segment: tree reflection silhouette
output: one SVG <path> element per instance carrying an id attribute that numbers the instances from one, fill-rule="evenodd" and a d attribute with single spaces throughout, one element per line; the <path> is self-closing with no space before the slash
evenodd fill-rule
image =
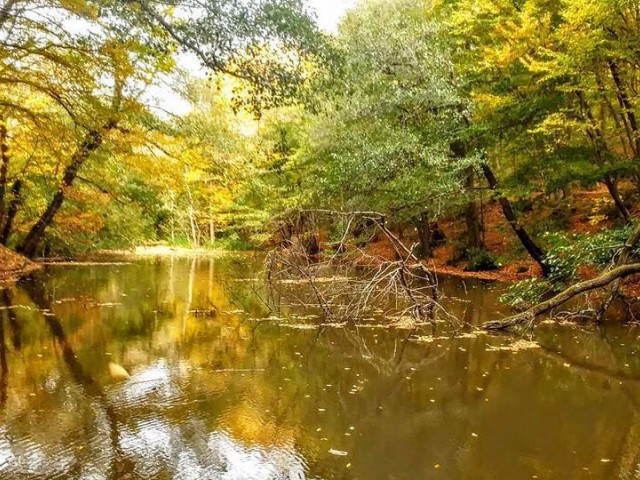
<path id="1" fill-rule="evenodd" d="M 62 355 L 65 363 L 74 380 L 83 387 L 86 393 L 96 399 L 102 407 L 108 421 L 110 430 L 109 436 L 115 457 L 110 459 L 111 464 L 109 469 L 111 479 L 121 479 L 125 473 L 132 470 L 131 460 L 125 455 L 121 447 L 117 413 L 116 409 L 111 403 L 100 385 L 93 378 L 80 363 L 64 331 L 62 324 L 52 310 L 52 303 L 41 279 L 35 277 L 20 283 L 21 288 L 38 308 L 54 339 L 62 351 Z"/>

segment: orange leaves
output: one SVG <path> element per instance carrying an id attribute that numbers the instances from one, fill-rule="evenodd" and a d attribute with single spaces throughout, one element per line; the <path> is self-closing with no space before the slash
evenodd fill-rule
<path id="1" fill-rule="evenodd" d="M 69 234 L 88 233 L 95 233 L 100 231 L 105 225 L 105 221 L 103 217 L 95 212 L 73 213 L 61 211 L 56 218 L 55 224 L 58 229 Z"/>

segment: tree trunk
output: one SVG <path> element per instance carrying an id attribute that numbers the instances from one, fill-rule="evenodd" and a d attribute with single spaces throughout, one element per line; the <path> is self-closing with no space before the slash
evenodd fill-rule
<path id="1" fill-rule="evenodd" d="M 29 258 L 34 256 L 47 228 L 50 226 L 59 210 L 64 202 L 66 190 L 72 185 L 78 174 L 79 170 L 87 160 L 103 143 L 103 132 L 99 130 L 92 130 L 87 133 L 85 138 L 73 155 L 70 164 L 66 167 L 61 184 L 45 211 L 33 226 L 16 250 Z M 110 122 L 104 127 L 104 131 L 110 130 L 116 126 L 115 122 Z"/>
<path id="2" fill-rule="evenodd" d="M 211 202 L 209 208 L 209 241 L 210 245 L 214 245 L 216 241 L 215 224 L 215 214 L 214 216 L 215 208 L 213 202 Z M 210 189 L 213 190 L 213 185 L 210 181 Z"/>
<path id="3" fill-rule="evenodd" d="M 640 273 L 640 263 L 626 263 L 633 259 L 633 251 L 640 241 L 640 225 L 636 225 L 634 229 L 628 237 L 624 245 L 617 254 L 617 260 L 614 267 L 604 272 L 592 279 L 574 284 L 550 299 L 535 305 L 526 311 L 501 321 L 493 321 L 484 323 L 481 327 L 487 330 L 504 330 L 528 322 L 532 322 L 538 317 L 564 304 L 579 295 L 587 292 L 614 284 L 613 290 L 616 291 L 622 279 Z M 603 315 L 602 307 L 597 314 L 597 321 Z M 608 297 L 604 302 L 606 306 L 611 301 Z"/>
<path id="4" fill-rule="evenodd" d="M 613 80 L 618 92 L 617 96 L 621 107 L 623 111 L 623 118 L 626 116 L 631 132 L 632 138 L 630 140 L 636 156 L 640 156 L 640 138 L 638 135 L 638 126 L 634 111 L 625 86 L 622 81 L 616 61 L 609 60 L 608 64 Z"/>
<path id="5" fill-rule="evenodd" d="M 433 251 L 431 246 L 432 240 L 432 235 L 429 218 L 427 212 L 422 212 L 418 218 L 417 216 L 414 220 L 418 234 L 420 242 L 421 249 L 421 253 L 423 258 L 433 258 Z"/>
<path id="6" fill-rule="evenodd" d="M 634 248 L 640 240 L 640 223 L 634 229 L 627 239 L 622 249 L 618 253 L 617 258 L 614 264 L 615 267 L 628 263 L 632 257 Z M 618 295 L 622 279 L 618 277 L 608 289 L 605 300 L 601 304 L 597 311 L 596 322 L 602 321 L 614 298 Z"/>
<path id="7" fill-rule="evenodd" d="M 477 203 L 472 197 L 468 203 L 465 210 L 465 216 L 467 235 L 467 247 L 469 250 L 476 249 L 484 249 L 485 247 L 482 236 L 482 227 L 479 213 Z M 471 166 L 467 172 L 465 185 L 468 191 L 469 195 L 473 195 L 475 182 L 475 171 Z"/>
<path id="8" fill-rule="evenodd" d="M 193 198 L 190 187 L 189 180 L 189 165 L 185 164 L 184 171 L 184 179 L 189 203 L 188 212 L 189 222 L 191 234 L 192 241 L 191 242 L 193 247 L 199 246 L 199 237 L 198 232 L 197 223 L 195 219 L 195 211 Z"/>
<path id="9" fill-rule="evenodd" d="M 22 184 L 22 180 L 16 180 L 12 187 L 12 191 L 13 197 L 9 205 L 4 225 L 0 233 L 0 244 L 5 246 L 7 245 L 12 232 L 13 222 L 22 203 L 22 195 L 21 197 Z"/>
<path id="10" fill-rule="evenodd" d="M 9 159 L 7 137 L 7 129 L 3 119 L 0 117 L 0 229 L 2 229 L 6 218 L 6 191 L 8 172 Z"/>
<path id="11" fill-rule="evenodd" d="M 616 180 L 609 175 L 604 178 L 603 182 L 607 188 L 617 208 L 619 215 L 624 219 L 625 223 L 631 223 L 631 215 L 621 196 Z"/>
<path id="12" fill-rule="evenodd" d="M 482 325 L 482 328 L 486 330 L 503 330 L 528 322 L 532 322 L 538 317 L 562 305 L 580 294 L 596 289 L 604 287 L 617 280 L 636 274 L 640 273 L 640 263 L 634 263 L 620 266 L 608 271 L 593 279 L 577 283 L 566 289 L 549 300 L 539 303 L 528 310 L 505 320 L 488 322 Z"/>
<path id="13" fill-rule="evenodd" d="M 584 94 L 581 90 L 576 92 L 579 99 L 583 117 L 587 123 L 585 132 L 592 144 L 596 157 L 596 162 L 600 168 L 604 168 L 606 163 L 603 151 L 608 151 L 608 147 L 601 129 L 597 127 L 596 121 L 594 117 Z M 630 213 L 623 200 L 621 195 L 615 178 L 607 174 L 602 181 L 607 188 L 617 208 L 620 215 L 626 223 L 631 223 L 631 218 Z"/>
<path id="14" fill-rule="evenodd" d="M 174 198 L 174 194 L 172 191 L 170 196 L 171 216 L 171 221 L 170 230 L 171 244 L 175 246 L 175 235 L 176 225 L 175 227 L 176 219 L 176 210 Z"/>
<path id="15" fill-rule="evenodd" d="M 544 260 L 545 254 L 541 248 L 533 241 L 524 228 L 519 222 L 507 197 L 499 191 L 499 184 L 493 172 L 487 162 L 482 162 L 482 169 L 490 188 L 494 191 L 497 199 L 501 206 L 504 215 L 510 226 L 517 236 L 528 253 L 534 261 L 539 264 L 545 277 L 549 275 L 550 271 Z"/>

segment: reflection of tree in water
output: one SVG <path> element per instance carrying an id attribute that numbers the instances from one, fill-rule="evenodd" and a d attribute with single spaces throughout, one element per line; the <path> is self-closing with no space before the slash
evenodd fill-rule
<path id="1" fill-rule="evenodd" d="M 0 318 L 0 406 L 4 407 L 6 403 L 7 399 L 8 374 L 7 353 L 7 348 L 5 342 L 5 331 L 4 327 L 5 323 L 5 319 L 9 310 L 7 309 Z M 8 290 L 2 290 L 3 300 L 8 299 Z M 9 302 L 4 301 L 3 304 L 9 307 Z"/>
<path id="2" fill-rule="evenodd" d="M 612 419 L 605 413 L 593 417 L 593 428 L 604 445 L 609 440 L 608 449 L 611 453 L 608 458 L 616 460 L 605 464 L 606 478 L 616 478 L 628 480 L 640 478 L 640 449 L 637 444 L 640 439 L 640 376 L 631 372 L 637 372 L 628 362 L 637 368 L 640 362 L 637 356 L 636 333 L 633 328 L 622 327 L 616 324 L 607 326 L 587 326 L 583 328 L 573 325 L 561 327 L 538 328 L 538 335 L 541 347 L 535 352 L 540 361 L 570 371 L 572 376 L 567 376 L 567 385 L 561 384 L 565 389 L 570 389 L 569 382 L 581 381 L 585 383 L 599 385 L 604 395 L 619 393 L 628 403 L 618 405 L 618 410 L 629 411 L 628 417 L 623 421 L 620 429 L 611 428 Z M 557 332 L 562 329 L 566 330 L 563 335 Z"/>
<path id="3" fill-rule="evenodd" d="M 488 338 L 439 339 L 426 344 L 410 341 L 411 330 L 360 328 L 293 330 L 276 322 L 247 320 L 246 315 L 221 315 L 215 318 L 197 318 L 188 311 L 205 305 L 212 297 L 224 310 L 232 304 L 224 295 L 225 264 L 213 271 L 211 261 L 173 261 L 173 266 L 152 264 L 134 284 L 125 278 L 120 289 L 105 294 L 100 279 L 84 292 L 106 301 L 117 298 L 126 286 L 123 306 L 116 309 L 84 309 L 83 301 L 55 303 L 71 292 L 30 284 L 13 293 L 14 299 L 26 304 L 23 290 L 28 289 L 39 312 L 13 308 L 2 310 L 2 336 L 7 368 L 8 398 L 0 426 L 0 452 L 13 459 L 0 468 L 4 477 L 48 465 L 51 476 L 60 470 L 73 477 L 92 470 L 116 478 L 143 478 L 181 475 L 202 478 L 232 478 L 219 471 L 224 468 L 239 478 L 248 478 L 247 467 L 258 477 L 274 471 L 283 478 L 298 478 L 306 460 L 313 475 L 328 478 L 343 475 L 346 461 L 353 462 L 352 474 L 361 478 L 407 477 L 406 472 L 429 472 L 437 462 L 446 478 L 465 478 L 465 473 L 487 471 L 500 476 L 530 471 L 580 473 L 586 465 L 596 478 L 633 478 L 640 418 L 635 402 L 640 387 L 623 365 L 636 357 L 619 344 L 633 345 L 629 339 L 577 331 L 567 335 L 556 329 L 538 334 L 544 348 L 520 353 L 487 351 Z M 134 375 L 130 382 L 114 385 L 106 379 L 107 350 Z M 482 310 L 492 305 L 478 293 L 456 307 L 474 324 L 482 320 Z M 48 337 L 55 339 L 57 358 L 70 374 L 70 382 L 44 362 L 57 359 L 52 355 L 36 359 Z M 130 311 L 134 318 L 150 314 L 148 331 L 111 325 L 125 320 Z M 328 454 L 329 447 L 350 452 L 344 463 Z M 159 321 L 149 309 L 165 304 L 166 319 Z M 48 394 L 29 397 L 32 385 L 44 385 Z M 27 368 L 46 369 L 46 377 L 18 372 Z M 573 449 L 580 453 L 570 459 L 558 457 Z M 549 450 L 549 443 L 558 443 L 558 456 Z M 9 312 L 23 333 L 13 328 Z M 610 458 L 614 461 L 602 465 L 599 458 Z"/>
<path id="4" fill-rule="evenodd" d="M 8 324 L 12 332 L 11 337 L 13 347 L 15 351 L 19 351 L 22 345 L 20 324 L 12 307 L 12 303 L 11 293 L 8 288 L 0 289 L 0 307 L 4 308 L 0 317 L 0 406 L 4 407 L 7 400 L 7 394 L 9 371 L 7 359 L 7 349 L 5 329 L 5 325 Z"/>
<path id="5" fill-rule="evenodd" d="M 110 440 L 111 452 L 105 459 L 109 465 L 106 472 L 110 472 L 110 478 L 121 478 L 130 468 L 127 457 L 123 454 L 120 444 L 120 438 L 116 408 L 112 405 L 102 388 L 82 366 L 70 344 L 59 320 L 53 312 L 51 303 L 41 282 L 32 281 L 23 283 L 23 287 L 33 302 L 43 314 L 42 318 L 47 325 L 54 339 L 61 350 L 64 361 L 73 378 L 84 390 L 87 395 L 100 406 L 108 425 L 108 436 Z"/>
<path id="6" fill-rule="evenodd" d="M 74 381 L 79 385 L 91 404 L 95 418 L 76 417 L 81 423 L 83 439 L 66 439 L 73 443 L 87 445 L 87 449 L 72 451 L 64 440 L 27 445 L 0 443 L 4 455 L 13 458 L 15 462 L 7 462 L 0 470 L 8 475 L 25 475 L 29 472 L 75 475 L 88 465 L 112 478 L 146 478 L 161 474 L 180 475 L 184 478 L 252 478 L 259 479 L 304 478 L 304 461 L 293 449 L 274 446 L 266 449 L 244 447 L 228 434 L 208 429 L 209 422 L 199 419 L 198 413 L 183 408 L 190 403 L 172 377 L 174 373 L 162 362 L 145 368 L 128 383 L 105 390 L 83 367 L 71 345 L 41 283 L 29 283 L 22 286 L 42 314 L 39 319 L 44 321 L 62 354 L 62 358 Z M 100 439 L 105 435 L 110 439 L 110 448 L 106 448 Z M 40 452 L 39 458 L 29 457 L 31 452 Z M 16 419 L 20 423 L 25 423 L 26 417 L 22 416 Z M 101 426 L 101 417 L 107 421 Z M 12 306 L 6 303 L 7 311 Z M 41 464 L 44 457 L 47 465 Z"/>

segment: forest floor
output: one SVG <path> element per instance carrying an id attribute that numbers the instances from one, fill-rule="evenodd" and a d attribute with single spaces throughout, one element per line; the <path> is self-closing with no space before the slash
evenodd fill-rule
<path id="1" fill-rule="evenodd" d="M 464 218 L 447 218 L 436 221 L 447 239 L 444 244 L 434 248 L 434 257 L 423 261 L 439 274 L 468 278 L 513 283 L 529 278 L 541 278 L 541 268 L 528 257 L 503 215 L 499 204 L 494 201 L 485 201 L 480 211 L 484 226 L 483 237 L 486 248 L 497 260 L 498 269 L 491 271 L 466 271 L 467 262 L 459 257 L 465 241 L 465 225 Z M 521 218 L 530 234 L 540 242 L 546 231 L 562 231 L 569 235 L 578 235 L 588 233 L 595 233 L 620 224 L 606 189 L 603 187 L 590 190 L 576 191 L 567 197 L 540 201 Z M 367 245 L 367 253 L 381 258 L 390 259 L 395 258 L 395 251 L 386 239 L 379 239 Z M 399 238 L 407 244 L 417 243 L 417 236 L 413 227 L 399 228 Z M 635 296 L 640 296 L 640 279 L 633 278 L 626 282 L 626 291 Z M 633 218 L 640 218 L 640 204 L 636 203 L 630 209 Z M 581 275 L 584 279 L 592 277 L 596 272 L 586 268 L 581 271 Z"/>
<path id="2" fill-rule="evenodd" d="M 443 245 L 434 249 L 434 258 L 422 260 L 424 264 L 432 270 L 439 274 L 465 278 L 512 283 L 529 278 L 541 276 L 540 268 L 533 261 L 526 259 L 515 259 L 495 270 L 489 271 L 466 271 L 467 261 L 461 261 L 451 264 L 454 257 L 454 247 Z M 391 259 L 395 258 L 395 251 L 387 239 L 373 242 L 366 249 L 367 253 L 378 258 Z"/>
<path id="3" fill-rule="evenodd" d="M 37 264 L 32 262 L 26 258 L 1 246 L 0 247 L 0 283 L 16 281 L 21 277 L 30 273 L 41 267 Z"/>

